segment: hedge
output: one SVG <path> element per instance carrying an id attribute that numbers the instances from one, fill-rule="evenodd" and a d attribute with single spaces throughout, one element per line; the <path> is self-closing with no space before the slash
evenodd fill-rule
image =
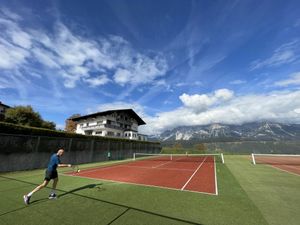
<path id="1" fill-rule="evenodd" d="M 124 142 L 137 142 L 144 143 L 146 142 L 159 144 L 159 142 L 141 141 L 137 140 L 133 140 L 116 138 L 107 137 L 103 137 L 88 135 L 84 135 L 72 133 L 70 133 L 62 131 L 51 130 L 49 129 L 32 127 L 13 124 L 12 123 L 0 122 L 0 133 L 7 134 L 27 135 L 38 136 L 60 137 L 73 138 L 84 138 L 94 140 L 108 140 Z"/>

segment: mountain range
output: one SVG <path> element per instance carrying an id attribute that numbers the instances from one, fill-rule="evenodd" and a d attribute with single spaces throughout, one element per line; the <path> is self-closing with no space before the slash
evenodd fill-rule
<path id="1" fill-rule="evenodd" d="M 300 140 L 300 124 L 289 124 L 270 122 L 253 122 L 251 123 L 247 123 L 240 125 L 232 125 L 215 123 L 215 124 L 204 125 L 188 126 L 183 126 L 175 128 L 174 129 L 165 131 L 159 135 L 149 137 L 149 140 L 154 140 L 162 142 L 186 141 L 196 142 L 229 141 L 288 141 Z"/>

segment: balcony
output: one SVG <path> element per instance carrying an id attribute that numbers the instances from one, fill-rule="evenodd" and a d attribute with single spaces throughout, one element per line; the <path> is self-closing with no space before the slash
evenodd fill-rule
<path id="1" fill-rule="evenodd" d="M 95 130 L 108 128 L 115 129 L 122 131 L 124 131 L 124 129 L 118 126 L 109 124 L 100 124 L 96 125 L 92 125 L 83 127 L 80 128 L 85 131 L 88 130 Z"/>

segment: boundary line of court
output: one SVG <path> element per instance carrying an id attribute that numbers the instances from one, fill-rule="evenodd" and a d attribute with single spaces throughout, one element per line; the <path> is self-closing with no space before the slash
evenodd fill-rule
<path id="1" fill-rule="evenodd" d="M 163 163 L 156 166 L 150 167 L 153 168 L 158 168 L 164 165 L 172 163 L 172 161 L 168 161 L 170 162 Z"/>
<path id="2" fill-rule="evenodd" d="M 131 168 L 135 168 L 148 169 L 163 170 L 167 170 L 182 171 L 186 171 L 191 172 L 195 170 L 192 169 L 185 169 L 169 168 L 165 168 L 149 167 L 135 166 L 131 166 L 127 165 L 127 166 L 124 165 L 123 167 Z"/>
<path id="3" fill-rule="evenodd" d="M 214 157 L 214 167 L 215 181 L 215 192 L 217 196 L 218 194 L 218 188 L 217 177 L 217 173 L 215 159 Z"/>

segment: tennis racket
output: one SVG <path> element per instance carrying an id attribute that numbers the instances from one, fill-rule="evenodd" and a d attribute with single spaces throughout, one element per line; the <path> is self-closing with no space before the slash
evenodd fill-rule
<path id="1" fill-rule="evenodd" d="M 79 165 L 72 165 L 72 169 L 73 173 L 79 173 L 80 171 L 80 170 L 78 166 Z"/>

